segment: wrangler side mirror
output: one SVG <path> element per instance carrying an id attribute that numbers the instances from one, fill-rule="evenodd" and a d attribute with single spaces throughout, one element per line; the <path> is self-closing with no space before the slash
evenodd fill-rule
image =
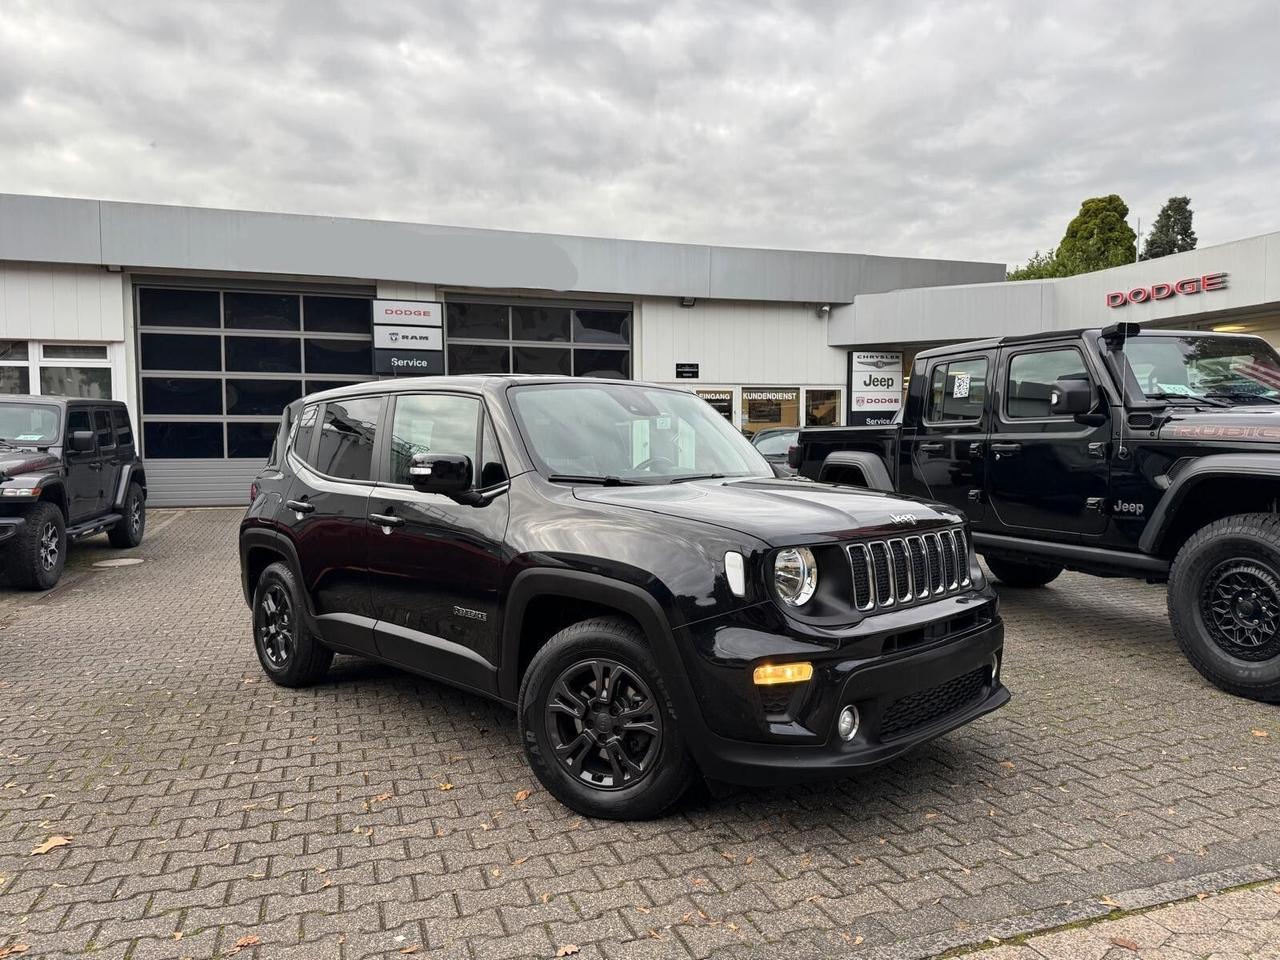
<path id="1" fill-rule="evenodd" d="M 1087 414 L 1093 409 L 1095 402 L 1093 387 L 1087 380 L 1058 380 L 1050 387 L 1050 415 L 1057 416 Z"/>
<path id="2" fill-rule="evenodd" d="M 71 432 L 68 439 L 68 449 L 73 452 L 83 453 L 95 451 L 95 435 L 93 431 L 89 430 L 79 430 Z"/>

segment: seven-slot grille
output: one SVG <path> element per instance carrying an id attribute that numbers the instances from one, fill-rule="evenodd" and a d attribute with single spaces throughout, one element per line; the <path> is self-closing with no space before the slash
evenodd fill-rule
<path id="1" fill-rule="evenodd" d="M 854 601 L 856 608 L 863 611 L 926 602 L 970 586 L 967 538 L 961 526 L 949 528 L 901 537 L 852 544 L 847 548 L 852 567 Z"/>

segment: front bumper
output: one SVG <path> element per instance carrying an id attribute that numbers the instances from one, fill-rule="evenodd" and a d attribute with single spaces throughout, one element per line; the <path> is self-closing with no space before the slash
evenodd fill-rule
<path id="1" fill-rule="evenodd" d="M 15 537 L 26 523 L 25 518 L 19 517 L 0 517 L 0 545 Z"/>
<path id="2" fill-rule="evenodd" d="M 728 782 L 765 785 L 829 776 L 882 763 L 1005 705 L 1011 695 L 999 680 L 1004 631 L 993 599 L 971 594 L 967 600 L 940 601 L 905 615 L 926 616 L 932 635 L 902 629 L 903 623 L 879 618 L 835 647 L 814 647 L 788 635 L 752 635 L 749 658 L 704 657 L 689 650 L 686 660 L 699 711 L 688 745 L 705 776 Z M 814 663 L 814 677 L 806 683 L 758 690 L 749 687 L 751 670 L 758 662 L 804 659 Z M 857 708 L 860 722 L 855 737 L 846 742 L 835 733 L 836 719 L 846 704 Z M 723 654 L 727 646 L 741 646 L 740 627 L 721 627 L 714 646 Z M 737 686 L 737 697 L 728 697 L 729 685 Z M 915 643 L 900 640 L 909 635 Z"/>

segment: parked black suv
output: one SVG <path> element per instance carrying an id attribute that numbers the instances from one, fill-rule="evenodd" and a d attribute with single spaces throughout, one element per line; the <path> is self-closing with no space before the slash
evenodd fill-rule
<path id="1" fill-rule="evenodd" d="M 719 781 L 781 783 L 801 774 L 835 773 L 885 760 L 1003 705 L 1010 696 L 999 679 L 1003 634 L 995 596 L 982 579 L 961 514 L 952 508 L 880 494 L 778 480 L 764 459 L 707 404 L 689 392 L 624 381 L 498 376 L 408 379 L 344 387 L 310 396 L 287 409 L 270 462 L 257 479 L 240 538 L 244 595 L 252 610 L 256 651 L 268 677 L 289 687 L 319 680 L 337 650 L 372 657 L 516 706 L 529 762 L 544 785 L 565 804 L 591 815 L 631 819 L 658 815 L 680 796 L 697 771 Z"/>
<path id="2" fill-rule="evenodd" d="M 1146 330 L 1128 322 L 1109 327 L 979 341 L 932 349 L 916 355 L 901 421 L 888 427 L 806 428 L 793 452 L 793 465 L 810 478 L 936 498 L 968 514 L 977 548 L 998 580 L 1015 587 L 1043 587 L 1067 568 L 1101 576 L 1168 581 L 1168 609 L 1174 633 L 1187 658 L 1204 676 L 1228 692 L 1264 701 L 1280 701 L 1280 358 L 1262 338 L 1220 333 Z"/>
<path id="3" fill-rule="evenodd" d="M 145 528 L 146 477 L 137 452 L 127 406 L 120 402 L 55 397 L 0 395 L 0 549 L 10 583 L 29 589 L 49 589 L 57 583 L 64 567 L 67 542 L 106 531 L 113 546 L 134 547 L 141 543 Z"/>

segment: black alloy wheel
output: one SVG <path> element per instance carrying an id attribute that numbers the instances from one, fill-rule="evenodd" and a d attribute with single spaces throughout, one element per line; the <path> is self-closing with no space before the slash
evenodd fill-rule
<path id="1" fill-rule="evenodd" d="M 616 790 L 636 784 L 652 772 L 660 755 L 663 733 L 662 711 L 655 697 L 636 671 L 612 659 L 595 658 L 578 661 L 561 672 L 545 705 L 546 734 L 558 762 L 569 775 L 597 790 Z"/>
<path id="2" fill-rule="evenodd" d="M 287 666 L 295 648 L 294 630 L 295 626 L 291 600 L 282 585 L 273 582 L 262 594 L 256 614 L 259 649 L 272 669 L 282 670 Z"/>
<path id="3" fill-rule="evenodd" d="M 1212 639 L 1229 655 L 1248 661 L 1268 660 L 1280 654 L 1280 578 L 1269 564 L 1253 558 L 1233 558 L 1218 564 L 1205 580 L 1201 595 L 1202 616 Z"/>

